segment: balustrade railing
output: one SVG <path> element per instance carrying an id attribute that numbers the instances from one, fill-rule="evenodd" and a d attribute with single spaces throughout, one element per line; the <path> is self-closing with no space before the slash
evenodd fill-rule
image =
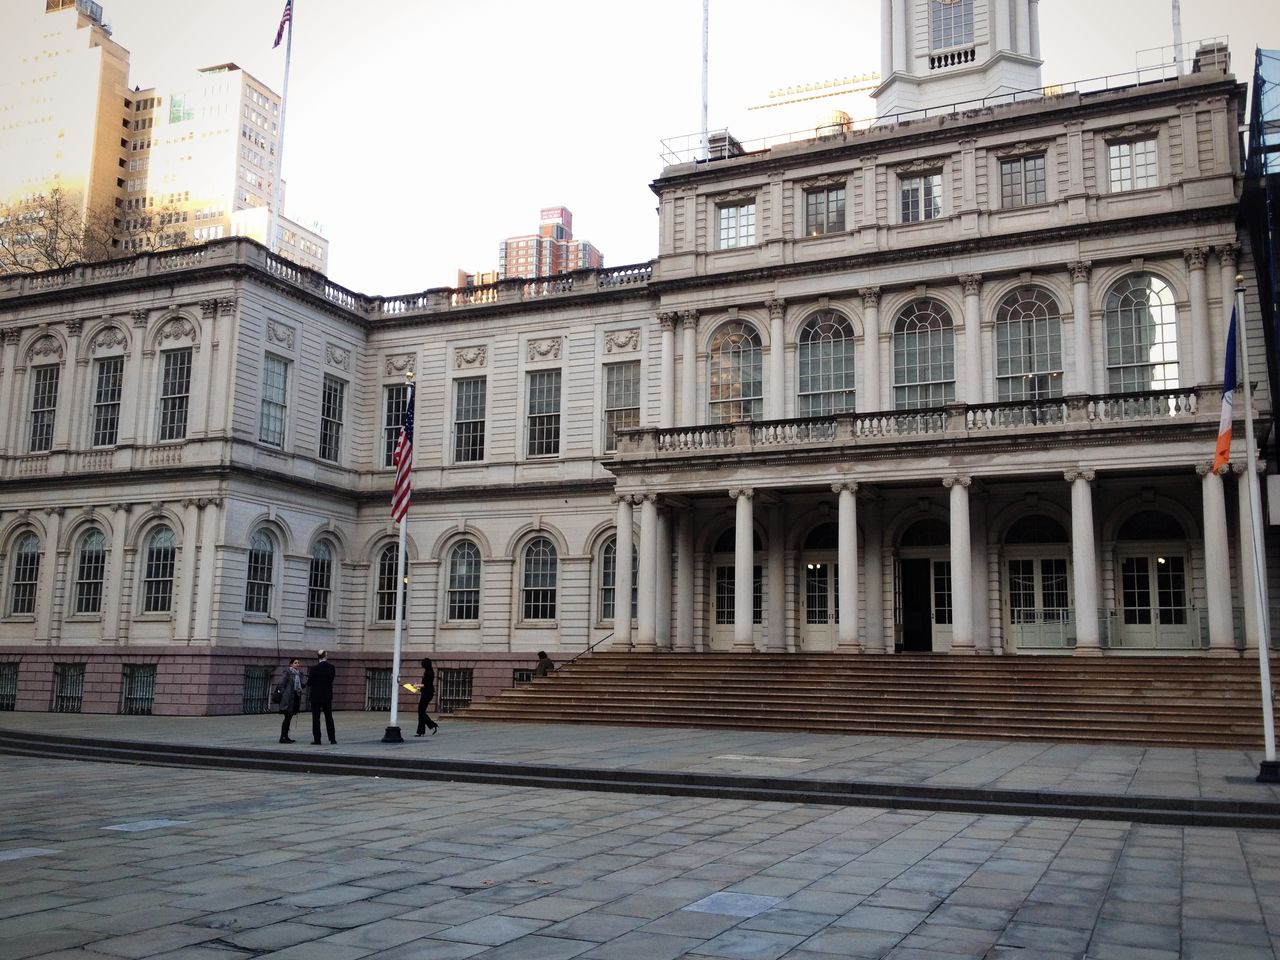
<path id="1" fill-rule="evenodd" d="M 708 425 L 657 431 L 657 449 L 661 451 L 691 451 L 729 449 L 735 446 L 735 430 L 734 426 L 718 425 Z M 619 433 L 619 450 L 624 451 L 636 438 L 636 433 L 642 436 L 649 431 L 625 431 Z"/>

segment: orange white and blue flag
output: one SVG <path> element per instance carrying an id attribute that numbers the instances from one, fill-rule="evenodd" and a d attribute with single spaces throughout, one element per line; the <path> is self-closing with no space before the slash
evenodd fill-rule
<path id="1" fill-rule="evenodd" d="M 1230 460 L 1233 420 L 1233 395 L 1237 379 L 1236 372 L 1236 356 L 1237 318 L 1233 308 L 1227 340 L 1220 422 L 1212 471 L 1218 475 Z"/>
<path id="2" fill-rule="evenodd" d="M 273 45 L 273 49 L 278 48 L 284 36 L 287 25 L 291 22 L 292 16 L 292 0 L 286 0 L 282 16 Z"/>

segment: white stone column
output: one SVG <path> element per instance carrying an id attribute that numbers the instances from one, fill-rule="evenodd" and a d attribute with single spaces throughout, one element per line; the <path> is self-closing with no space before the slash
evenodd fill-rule
<path id="1" fill-rule="evenodd" d="M 832 485 L 832 491 L 838 495 L 838 593 L 837 597 L 839 617 L 837 651 L 844 653 L 861 653 L 858 631 L 858 583 L 856 482 L 846 481 Z"/>
<path id="2" fill-rule="evenodd" d="M 1239 532 L 1239 559 L 1238 568 L 1241 572 L 1241 597 L 1244 616 L 1245 644 L 1246 649 L 1256 651 L 1261 630 L 1257 614 L 1257 596 L 1259 580 L 1256 569 L 1253 538 L 1254 532 L 1249 502 L 1248 480 L 1244 473 L 1246 466 L 1242 463 L 1232 463 L 1231 468 L 1237 479 L 1237 516 Z"/>
<path id="3" fill-rule="evenodd" d="M 81 357 L 80 345 L 83 323 L 79 318 L 67 321 L 68 343 L 68 353 L 64 367 L 66 379 L 65 395 L 60 397 L 55 419 L 54 449 L 82 449 L 88 446 L 90 439 L 86 425 L 91 419 L 83 413 L 82 399 L 84 392 L 84 383 L 88 375 L 89 359 Z"/>
<path id="4" fill-rule="evenodd" d="M 1210 651 L 1212 655 L 1231 656 L 1236 654 L 1232 614 L 1230 560 L 1225 503 L 1221 477 L 1213 472 L 1211 463 L 1196 464 L 1196 472 L 1201 478 L 1205 557 L 1205 569 Z"/>
<path id="5" fill-rule="evenodd" d="M 893 5 L 892 14 L 893 61 L 892 66 L 893 71 L 907 71 L 909 59 L 908 38 L 907 0 L 892 0 Z"/>
<path id="6" fill-rule="evenodd" d="M 631 595 L 632 589 L 632 558 L 634 538 L 631 497 L 623 495 L 612 498 L 616 505 L 615 578 L 614 602 L 615 624 L 612 648 L 625 651 L 632 649 Z"/>
<path id="7" fill-rule="evenodd" d="M 1039 17 L 1039 0 L 1029 0 L 1030 49 L 1030 54 L 1033 58 L 1040 59 L 1041 55 Z"/>
<path id="8" fill-rule="evenodd" d="M 666 429 L 674 426 L 674 412 L 676 385 L 675 378 L 674 333 L 677 316 L 673 313 L 663 313 L 658 316 L 661 332 L 661 350 L 659 386 L 660 405 L 659 410 L 659 428 Z"/>
<path id="9" fill-rule="evenodd" d="M 103 614 L 101 640 L 111 642 L 121 642 L 120 626 L 123 613 L 123 582 L 124 560 L 130 505 L 126 503 L 116 503 L 111 506 L 112 514 L 112 527 L 108 542 L 109 548 L 106 569 L 106 578 L 103 585 Z"/>
<path id="10" fill-rule="evenodd" d="M 969 507 L 972 550 L 972 580 L 973 584 L 972 619 L 976 653 L 990 654 L 992 650 L 991 640 L 992 636 L 990 617 L 987 605 L 988 582 L 989 578 L 987 542 L 987 499 L 983 491 L 971 489 Z"/>
<path id="11" fill-rule="evenodd" d="M 1029 54 L 1031 47 L 1031 35 L 1029 19 L 1029 7 L 1028 0 L 1015 0 L 1016 24 L 1016 52 L 1023 54 Z"/>
<path id="12" fill-rule="evenodd" d="M 24 399 L 19 392 L 19 384 L 17 356 L 17 345 L 21 335 L 20 330 L 11 328 L 3 331 L 3 351 L 0 355 L 0 368 L 3 378 L 0 382 L 0 398 L 5 399 L 9 410 L 20 411 L 24 409 Z M 14 415 L 0 417 L 0 456 L 8 454 L 11 448 L 16 453 L 21 447 L 18 437 L 20 416 Z"/>
<path id="13" fill-rule="evenodd" d="M 45 508 L 46 522 L 46 539 L 42 546 L 44 551 L 41 561 L 41 581 L 37 586 L 37 621 L 35 627 L 37 640 L 44 629 L 44 638 L 51 643 L 55 642 L 58 632 L 55 622 L 61 620 L 61 612 L 55 604 L 55 596 L 59 590 L 58 573 L 63 506 Z"/>
<path id="14" fill-rule="evenodd" d="M 880 397 L 880 326 L 879 309 L 881 292 L 879 287 L 866 287 L 859 291 L 863 299 L 864 311 L 863 323 L 864 331 L 862 348 L 863 370 L 862 382 L 857 385 L 857 409 L 861 411 L 877 411 L 882 408 Z"/>
<path id="15" fill-rule="evenodd" d="M 184 504 L 181 559 L 175 591 L 174 640 L 185 641 L 190 638 L 194 597 L 196 588 L 195 575 L 200 529 L 200 503 L 194 499 L 185 499 Z M 271 615 L 278 620 L 281 588 L 278 584 L 283 578 L 277 577 L 277 584 L 273 589 L 273 610 Z M 276 559 L 283 571 L 284 554 L 281 548 Z"/>
<path id="16" fill-rule="evenodd" d="M 964 403 L 979 404 L 983 401 L 981 314 L 980 295 L 982 279 L 981 274 L 960 275 L 959 279 L 964 291 L 964 320 L 966 371 L 965 391 L 962 399 Z"/>
<path id="17" fill-rule="evenodd" d="M 639 554 L 636 649 L 652 653 L 656 648 L 656 613 L 657 521 L 656 494 L 646 494 L 638 497 L 641 510 Z"/>
<path id="18" fill-rule="evenodd" d="M 734 652 L 752 652 L 754 648 L 753 630 L 754 550 L 752 488 L 733 488 L 728 493 L 736 500 L 735 557 L 734 639 L 732 648 Z"/>
<path id="19" fill-rule="evenodd" d="M 1227 244 L 1215 248 L 1220 266 L 1221 313 L 1221 333 L 1215 346 L 1213 370 L 1221 370 L 1225 365 L 1225 339 L 1235 304 L 1235 297 L 1234 293 L 1237 264 L 1240 248 L 1238 244 Z"/>
<path id="20" fill-rule="evenodd" d="M 785 510 L 782 503 L 770 504 L 768 523 L 768 566 L 767 570 L 768 616 L 765 643 L 765 652 L 782 653 L 786 651 L 787 613 L 786 609 Z"/>
<path id="21" fill-rule="evenodd" d="M 692 652 L 694 648 L 694 538 L 692 509 L 684 506 L 678 512 L 676 537 L 677 557 L 676 618 L 675 651 L 680 652 Z"/>
<path id="22" fill-rule="evenodd" d="M 682 313 L 682 357 L 681 426 L 694 426 L 698 424 L 697 397 L 698 363 L 696 338 L 698 315 L 696 311 L 689 310 Z"/>
<path id="23" fill-rule="evenodd" d="M 951 654 L 975 654 L 972 605 L 973 601 L 972 552 L 969 511 L 969 487 L 972 479 L 967 476 L 952 476 L 944 479 L 942 484 L 950 490 L 950 545 L 952 610 L 953 616 Z"/>
<path id="24" fill-rule="evenodd" d="M 1068 265 L 1073 285 L 1073 333 L 1075 372 L 1075 381 L 1069 388 L 1070 392 L 1082 394 L 1094 394 L 1094 366 L 1092 344 L 1090 296 L 1090 285 L 1091 263 L 1087 261 L 1077 261 Z"/>
<path id="25" fill-rule="evenodd" d="M 146 335 L 147 316 L 144 310 L 134 310 L 132 314 L 132 325 L 124 365 L 119 438 L 121 445 L 130 445 L 142 442 L 143 436 L 142 400 L 145 388 L 144 379 L 143 354 Z"/>
<path id="26" fill-rule="evenodd" d="M 995 38 L 997 51 L 1011 50 L 1012 44 L 1011 38 L 1012 34 L 1012 27 L 1009 4 L 1005 2 L 997 2 L 995 6 Z"/>
<path id="27" fill-rule="evenodd" d="M 1098 655 L 1101 651 L 1098 609 L 1097 551 L 1094 525 L 1091 485 L 1096 475 L 1094 470 L 1072 470 L 1064 472 L 1064 479 L 1071 484 L 1072 518 L 1072 554 L 1077 636 L 1075 651 L 1077 655 Z"/>
<path id="28" fill-rule="evenodd" d="M 1212 366 L 1214 351 L 1210 328 L 1205 266 L 1209 255 L 1209 247 L 1196 247 L 1184 252 L 1184 257 L 1189 273 L 1190 314 L 1192 333 L 1192 353 L 1194 384 L 1203 385 L 1213 382 L 1214 376 Z"/>
<path id="29" fill-rule="evenodd" d="M 892 0 L 881 0 L 880 9 L 881 52 L 880 63 L 880 70 L 884 78 L 888 77 L 893 70 L 893 5 Z"/>
<path id="30" fill-rule="evenodd" d="M 672 649 L 672 575 L 671 513 L 669 507 L 658 511 L 656 531 L 656 548 L 657 562 L 656 585 L 656 642 L 660 649 Z"/>
<path id="31" fill-rule="evenodd" d="M 777 299 L 768 301 L 770 321 L 769 381 L 768 390 L 769 402 L 765 418 L 777 420 L 785 419 L 786 376 L 785 351 L 785 302 Z"/>
<path id="32" fill-rule="evenodd" d="M 882 525 L 880 512 L 872 508 L 864 513 L 863 579 L 865 587 L 865 641 L 862 646 L 865 651 L 875 653 L 891 652 L 891 648 L 886 649 L 883 595 L 882 552 Z"/>
<path id="33" fill-rule="evenodd" d="M 217 543 L 220 532 L 219 522 L 222 500 L 217 497 L 202 501 L 202 528 L 200 543 L 198 580 L 195 608 L 195 631 L 192 639 L 209 644 L 213 643 L 213 610 L 215 595 L 215 577 L 217 562 Z M 332 613 L 335 621 L 340 619 L 336 608 Z"/>

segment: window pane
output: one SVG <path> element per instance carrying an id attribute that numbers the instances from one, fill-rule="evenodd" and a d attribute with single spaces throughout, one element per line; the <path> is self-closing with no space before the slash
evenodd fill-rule
<path id="1" fill-rule="evenodd" d="M 384 405 L 383 467 L 393 467 L 393 457 L 409 396 L 408 384 L 398 384 L 385 388 Z"/>
<path id="2" fill-rule="evenodd" d="M 307 617 L 311 619 L 329 620 L 330 599 L 332 587 L 332 550 L 325 542 L 319 542 L 313 547 L 310 564 L 308 595 Z"/>
<path id="3" fill-rule="evenodd" d="M 264 359 L 263 370 L 262 401 L 259 441 L 275 446 L 283 446 L 285 433 L 288 364 L 285 360 L 268 354 Z"/>
<path id="4" fill-rule="evenodd" d="M 1008 295 L 997 310 L 995 330 L 996 346 L 997 399 L 1001 401 L 1031 400 L 1062 396 L 1062 354 L 1060 313 L 1055 300 L 1046 292 L 1037 288 L 1023 288 Z"/>
<path id="5" fill-rule="evenodd" d="M 752 326 L 741 321 L 730 321 L 718 330 L 710 345 L 709 382 L 710 419 L 714 424 L 759 419 L 762 415 L 762 346 L 758 334 Z"/>
<path id="6" fill-rule="evenodd" d="M 11 615 L 30 615 L 35 613 L 36 590 L 39 577 L 40 545 L 38 538 L 33 533 L 24 533 L 19 538 L 14 548 L 9 611 Z"/>
<path id="7" fill-rule="evenodd" d="M 377 588 L 375 602 L 375 617 L 380 622 L 394 622 L 397 603 L 398 548 L 395 543 L 383 548 L 379 555 L 377 574 Z M 405 614 L 408 606 L 408 567 L 406 564 L 405 577 Z"/>
<path id="8" fill-rule="evenodd" d="M 531 542 L 525 551 L 524 557 L 522 599 L 522 612 L 524 620 L 550 620 L 556 617 L 557 553 L 553 544 L 545 538 L 538 538 Z"/>
<path id="9" fill-rule="evenodd" d="M 246 586 L 245 613 L 266 615 L 270 614 L 273 577 L 273 562 L 274 546 L 270 537 L 262 531 L 257 531 L 251 539 L 249 553 Z"/>
<path id="10" fill-rule="evenodd" d="M 33 388 L 29 442 L 29 452 L 44 452 L 51 449 L 52 443 L 61 368 L 54 365 L 33 367 Z"/>
<path id="11" fill-rule="evenodd" d="M 339 458 L 344 415 L 345 397 L 345 381 L 326 375 L 323 382 L 319 455 L 321 459 L 336 462 Z"/>
<path id="12" fill-rule="evenodd" d="M 96 614 L 100 612 L 105 568 L 105 537 L 99 530 L 93 529 L 86 533 L 81 540 L 78 560 L 75 593 L 75 614 Z"/>
<path id="13" fill-rule="evenodd" d="M 528 373 L 527 455 L 531 457 L 559 455 L 560 447 L 560 396 L 561 374 L 560 370 L 548 370 Z"/>
<path id="14" fill-rule="evenodd" d="M 755 203 L 753 201 L 742 205 L 721 206 L 717 207 L 719 239 L 719 249 L 726 249 L 750 245 L 755 243 Z"/>
<path id="15" fill-rule="evenodd" d="M 122 389 L 123 357 L 112 357 L 96 361 L 96 383 L 93 416 L 92 446 L 110 446 L 117 443 Z"/>
<path id="16" fill-rule="evenodd" d="M 639 427 L 640 403 L 640 361 L 625 362 L 605 366 L 605 451 L 617 450 L 617 430 Z"/>
<path id="17" fill-rule="evenodd" d="M 485 377 L 459 380 L 455 382 L 455 425 L 454 462 L 474 462 L 483 460 L 485 444 L 486 386 Z"/>
<path id="18" fill-rule="evenodd" d="M 149 536 L 145 559 L 144 596 L 144 613 L 167 612 L 171 609 L 176 550 L 176 539 L 172 530 L 167 527 L 160 527 Z"/>
<path id="19" fill-rule="evenodd" d="M 955 402 L 954 363 L 954 330 L 949 311 L 935 300 L 921 300 L 908 305 L 899 316 L 894 332 L 894 359 L 895 409 L 925 408 Z"/>
<path id="20" fill-rule="evenodd" d="M 973 0 L 930 0 L 930 36 L 932 49 L 939 50 L 973 43 Z"/>
<path id="21" fill-rule="evenodd" d="M 450 553 L 448 591 L 448 621 L 478 621 L 480 617 L 480 606 L 481 560 L 478 548 L 471 542 L 465 541 L 456 545 Z"/>
<path id="22" fill-rule="evenodd" d="M 854 411 L 855 407 L 855 390 L 854 330 L 848 319 L 831 311 L 823 311 L 807 322 L 800 335 L 798 347 L 798 414 L 803 417 L 814 417 Z"/>
<path id="23" fill-rule="evenodd" d="M 192 357 L 190 348 L 163 352 L 160 417 L 159 422 L 159 440 L 163 441 L 184 439 L 187 431 Z"/>
<path id="24" fill-rule="evenodd" d="M 1129 392 L 1178 388 L 1179 384 L 1179 369 L 1177 349 L 1177 317 L 1172 292 L 1163 281 L 1153 275 L 1139 274 L 1121 280 L 1107 295 L 1104 317 L 1107 351 L 1108 389 L 1114 392 Z"/>

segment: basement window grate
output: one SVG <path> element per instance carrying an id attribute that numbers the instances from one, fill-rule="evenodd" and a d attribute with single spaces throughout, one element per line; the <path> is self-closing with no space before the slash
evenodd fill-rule
<path id="1" fill-rule="evenodd" d="M 437 704 L 439 713 L 444 714 L 452 713 L 456 710 L 470 705 L 473 691 L 473 670 L 469 668 L 443 668 L 438 673 L 438 695 Z"/>
<path id="2" fill-rule="evenodd" d="M 0 711 L 12 711 L 16 709 L 18 678 L 18 662 L 0 663 Z"/>
<path id="3" fill-rule="evenodd" d="M 70 713 L 81 713 L 85 679 L 85 665 L 81 663 L 61 663 L 54 666 L 54 685 L 51 712 Z"/>
<path id="4" fill-rule="evenodd" d="M 123 670 L 122 697 L 120 713 L 128 715 L 150 715 L 153 708 L 156 688 L 157 666 L 153 664 L 125 664 Z"/>
<path id="5" fill-rule="evenodd" d="M 272 708 L 269 699 L 272 676 L 274 671 L 272 667 L 254 666 L 245 666 L 244 683 L 242 697 L 242 714 L 260 714 L 269 712 Z"/>
<path id="6" fill-rule="evenodd" d="M 390 711 L 392 681 L 390 668 L 366 668 L 365 693 L 365 710 L 372 712 Z"/>

